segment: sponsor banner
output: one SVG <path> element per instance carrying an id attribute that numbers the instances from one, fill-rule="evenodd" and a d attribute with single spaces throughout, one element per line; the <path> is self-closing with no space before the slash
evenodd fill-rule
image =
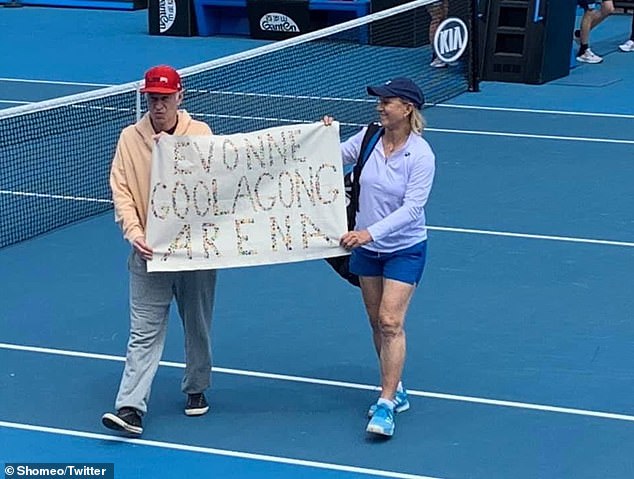
<path id="1" fill-rule="evenodd" d="M 177 9 L 175 0 L 159 0 L 159 32 L 164 33 L 168 31 L 173 25 L 176 18 Z"/>
<path id="2" fill-rule="evenodd" d="M 446 63 L 451 63 L 457 61 L 464 53 L 468 47 L 469 34 L 467 26 L 460 18 L 454 17 L 450 17 L 443 21 L 436 30 L 434 37 L 433 47 L 437 57 Z"/>
<path id="3" fill-rule="evenodd" d="M 250 32 L 252 38 L 272 40 L 280 40 L 306 33 L 310 31 L 310 21 L 309 4 L 308 0 L 247 0 L 247 7 L 249 19 Z"/>
<path id="4" fill-rule="evenodd" d="M 292 18 L 284 14 L 272 12 L 264 15 L 260 18 L 259 26 L 262 31 L 273 31 L 298 34 L 302 33 L 299 27 Z"/>
<path id="5" fill-rule="evenodd" d="M 148 18 L 149 34 L 154 35 L 179 36 L 192 36 L 196 34 L 196 26 L 192 6 L 190 0 L 148 0 Z"/>

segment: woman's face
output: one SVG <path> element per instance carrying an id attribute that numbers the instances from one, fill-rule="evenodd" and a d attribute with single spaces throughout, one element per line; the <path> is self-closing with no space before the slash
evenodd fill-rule
<path id="1" fill-rule="evenodd" d="M 405 122 L 409 124 L 409 116 L 413 108 L 413 105 L 397 97 L 381 97 L 378 102 L 377 106 L 377 110 L 379 114 L 381 123 L 386 128 L 395 127 Z"/>

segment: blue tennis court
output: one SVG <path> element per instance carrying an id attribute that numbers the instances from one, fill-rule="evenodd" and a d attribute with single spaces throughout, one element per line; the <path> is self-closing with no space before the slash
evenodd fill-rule
<path id="1" fill-rule="evenodd" d="M 128 328 L 126 245 L 110 211 L 0 250 L 0 462 L 114 462 L 115 477 L 332 478 L 386 477 L 428 479 L 628 479 L 634 474 L 634 332 L 631 275 L 634 270 L 631 180 L 634 176 L 634 103 L 629 100 L 634 82 L 634 54 L 616 52 L 616 45 L 628 35 L 630 17 L 617 14 L 599 27 L 595 52 L 606 55 L 603 64 L 578 66 L 565 78 L 541 86 L 483 83 L 481 93 L 467 93 L 424 111 L 429 125 L 426 136 L 437 156 L 437 177 L 427 210 L 430 235 L 427 268 L 407 318 L 408 356 L 404 378 L 413 407 L 397 417 L 397 434 L 386 442 L 365 435 L 366 408 L 376 397 L 378 370 L 359 291 L 338 279 L 324 261 L 219 271 L 213 330 L 214 371 L 210 393 L 211 413 L 198 418 L 185 417 L 180 383 L 184 360 L 180 322 L 174 313 L 140 440 L 115 436 L 101 426 L 101 413 L 111 410 L 123 367 Z M 149 38 L 143 31 L 144 12 L 105 12 L 27 8 L 0 13 L 0 50 L 16 60 L 0 63 L 0 106 L 7 107 L 135 80 L 148 65 L 163 62 L 182 67 L 264 44 L 253 40 Z M 54 44 L 77 26 L 76 39 L 61 53 Z M 28 25 L 40 25 L 45 33 L 37 40 L 24 33 Z M 114 24 L 126 34 L 107 36 Z"/>

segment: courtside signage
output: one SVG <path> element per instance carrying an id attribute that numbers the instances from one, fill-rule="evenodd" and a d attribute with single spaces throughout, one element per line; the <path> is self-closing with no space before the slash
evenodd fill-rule
<path id="1" fill-rule="evenodd" d="M 164 33 L 168 31 L 173 25 L 176 18 L 176 4 L 175 0 L 159 0 L 159 25 L 160 33 Z"/>
<path id="2" fill-rule="evenodd" d="M 437 57 L 445 63 L 450 63 L 456 61 L 462 56 L 466 49 L 468 44 L 468 30 L 466 25 L 461 19 L 454 17 L 445 19 L 439 26 L 434 36 L 434 42 L 433 47 Z"/>
<path id="3" fill-rule="evenodd" d="M 300 29 L 294 20 L 285 14 L 272 12 L 262 16 L 259 23 L 261 30 L 266 31 L 299 33 Z"/>

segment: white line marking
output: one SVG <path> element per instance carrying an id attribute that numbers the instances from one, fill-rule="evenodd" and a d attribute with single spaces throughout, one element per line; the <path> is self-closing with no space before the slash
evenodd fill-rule
<path id="1" fill-rule="evenodd" d="M 634 247 L 634 242 L 629 242 L 597 239 L 535 234 L 506 232 L 502 231 L 471 229 L 467 228 L 434 226 L 428 225 L 427 229 L 431 231 L 452 232 L 456 233 L 473 234 L 531 239 L 578 243 L 616 246 L 625 247 Z M 4 190 L 0 190 L 0 194 L 31 197 L 35 197 L 49 199 L 57 199 L 73 201 L 82 201 L 113 204 L 113 200 L 105 199 L 91 198 L 62 195 L 54 195 L 28 192 Z"/>
<path id="2" fill-rule="evenodd" d="M 487 136 L 526 138 L 537 139 L 560 140 L 566 141 L 589 142 L 603 143 L 620 144 L 630 144 L 634 145 L 634 140 L 585 137 L 578 137 L 566 136 L 533 134 L 487 131 L 450 129 L 436 128 L 425 128 L 426 131 L 445 133 L 463 134 Z"/>
<path id="3" fill-rule="evenodd" d="M 197 93 L 212 94 L 228 96 L 230 95 L 237 96 L 263 98 L 270 98 L 289 99 L 293 100 L 297 99 L 306 100 L 329 101 L 363 103 L 376 104 L 376 100 L 370 99 L 351 98 L 343 97 L 331 97 L 312 95 L 295 95 L 271 93 L 239 92 L 216 90 L 186 89 L 187 92 Z"/>
<path id="4" fill-rule="evenodd" d="M 299 466 L 375 476 L 402 479 L 442 479 L 437 477 L 410 474 L 384 470 L 367 468 L 291 458 L 206 447 L 135 438 L 130 438 L 80 431 L 34 425 L 0 421 L 0 427 L 76 437 L 126 443 L 182 451 L 261 461 L 290 465 Z"/>
<path id="5" fill-rule="evenodd" d="M 79 82 L 65 81 L 46 80 L 30 79 L 6 78 L 0 77 L 0 81 L 23 83 L 45 84 L 58 85 L 80 86 L 99 87 L 106 87 L 115 86 L 111 84 Z"/>
<path id="6" fill-rule="evenodd" d="M 634 416 L 615 413 L 537 404 L 492 399 L 450 394 L 430 392 L 408 389 L 408 395 L 454 401 L 541 411 L 616 420 L 634 422 Z M 378 391 L 378 386 L 297 376 L 217 367 L 213 367 L 213 372 L 226 374 L 311 384 L 363 390 Z M 110 355 L 21 345 L 6 343 L 0 343 L 0 349 L 83 358 L 125 362 L 125 357 Z M 176 362 L 160 361 L 161 366 L 184 369 L 185 364 Z"/>
<path id="7" fill-rule="evenodd" d="M 619 114 L 592 112 L 566 111 L 558 110 L 530 109 L 500 107 L 469 105 L 448 104 L 440 103 L 436 104 L 432 103 L 426 103 L 424 107 L 435 107 L 453 109 L 467 109 L 519 113 L 544 114 L 573 116 L 592 117 L 620 118 L 625 119 L 634 119 L 634 115 L 626 114 Z M 197 93 L 251 97 L 312 100 L 376 104 L 376 100 L 372 99 L 367 99 L 343 97 L 331 97 L 315 95 L 294 95 L 279 93 L 268 93 L 246 92 L 217 90 L 195 89 L 187 89 L 188 92 Z"/>
<path id="8" fill-rule="evenodd" d="M 592 244 L 608 245 L 626 247 L 634 247 L 634 242 L 629 242 L 583 238 L 567 237 L 563 236 L 543 235 L 506 232 L 500 231 L 484 230 L 450 227 L 427 226 L 429 230 L 437 231 L 461 233 L 487 235 L 509 237 L 528 239 L 548 240 L 553 241 L 568 242 Z"/>
<path id="9" fill-rule="evenodd" d="M 431 132 L 474 135 L 501 137 L 540 139 L 570 141 L 634 145 L 634 140 L 601 138 L 548 135 L 490 131 L 451 129 L 426 127 L 425 131 Z M 301 119 L 264 117 L 237 115 L 211 114 L 191 113 L 194 117 L 231 119 L 253 121 L 267 121 L 293 124 L 294 123 L 312 123 L 312 121 Z M 353 123 L 340 122 L 341 125 L 360 127 L 364 125 Z"/>
<path id="10" fill-rule="evenodd" d="M 7 104 L 15 104 L 20 105 L 29 104 L 33 102 L 24 101 L 8 100 L 0 100 L 0 103 Z"/>
<path id="11" fill-rule="evenodd" d="M 490 111 L 513 112 L 522 113 L 549 114 L 558 115 L 579 116 L 600 117 L 613 118 L 634 119 L 634 115 L 628 114 L 619 114 L 590 112 L 568 111 L 553 110 L 533 109 L 512 108 L 484 106 L 447 104 L 436 104 L 432 106 L 443 108 L 466 109 L 472 109 Z"/>
<path id="12" fill-rule="evenodd" d="M 77 201 L 81 201 L 103 203 L 113 203 L 112 200 L 105 199 L 91 198 L 61 195 L 45 194 L 28 192 L 18 191 L 4 190 L 0 190 L 0 195 L 8 195 L 21 196 L 42 198 L 51 199 L 57 199 Z"/>
<path id="13" fill-rule="evenodd" d="M 453 395 L 449 394 L 414 391 L 407 389 L 408 395 L 448 400 L 481 404 L 492 406 L 497 406 L 524 409 L 555 413 L 574 415 L 631 422 L 634 422 L 634 416 L 616 413 L 605 412 L 555 406 L 526 403 L 522 402 L 499 400 L 483 398 Z"/>

